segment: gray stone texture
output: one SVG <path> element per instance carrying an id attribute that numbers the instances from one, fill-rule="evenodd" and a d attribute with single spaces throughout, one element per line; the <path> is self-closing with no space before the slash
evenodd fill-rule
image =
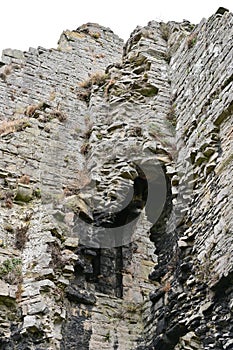
<path id="1" fill-rule="evenodd" d="M 144 27 L 137 27 L 125 44 L 111 30 L 92 23 L 84 25 L 73 31 L 66 30 L 61 35 L 57 49 L 30 48 L 28 52 L 7 49 L 3 51 L 0 72 L 0 271 L 0 349 L 67 350 L 105 349 L 134 350 L 232 350 L 233 270 L 232 199 L 232 134 L 233 14 L 222 10 L 195 26 L 186 21 L 162 23 L 151 21 Z M 104 235 L 104 228 L 86 224 L 94 221 L 96 212 L 116 212 L 140 173 L 133 162 L 138 162 L 148 169 L 149 180 L 157 191 L 162 181 L 155 163 L 159 164 L 166 184 L 165 204 L 148 196 L 149 205 L 140 209 L 140 216 L 125 230 L 123 225 L 114 239 Z"/>

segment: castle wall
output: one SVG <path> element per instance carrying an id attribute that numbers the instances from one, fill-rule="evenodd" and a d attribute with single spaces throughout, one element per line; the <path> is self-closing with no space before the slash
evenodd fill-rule
<path id="1" fill-rule="evenodd" d="M 232 13 L 216 14 L 194 27 L 188 21 L 163 23 L 151 22 L 146 26 L 136 28 L 125 45 L 110 29 L 93 24 L 84 25 L 75 31 L 63 31 L 57 49 L 31 48 L 27 53 L 9 49 L 3 52 L 0 74 L 0 199 L 1 203 L 0 232 L 0 348 L 5 349 L 134 349 L 169 350 L 202 349 L 229 350 L 232 346 L 232 231 L 231 227 L 232 187 L 231 181 L 232 167 Z"/>

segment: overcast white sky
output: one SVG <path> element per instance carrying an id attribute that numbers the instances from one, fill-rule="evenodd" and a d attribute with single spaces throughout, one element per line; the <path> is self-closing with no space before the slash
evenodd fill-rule
<path id="1" fill-rule="evenodd" d="M 204 17 L 208 17 L 215 13 L 219 6 L 227 7 L 232 13 L 233 9 L 233 0 L 161 0 L 119 0 L 115 1 L 107 0 L 65 0 L 61 1 L 51 0 L 3 0 L 0 6 L 1 15 L 0 24 L 0 56 L 3 48 L 8 48 L 26 50 L 30 47 L 35 47 L 42 46 L 48 48 L 57 47 L 57 42 L 63 30 L 68 29 L 72 30 L 85 23 L 90 22 L 96 22 L 110 28 L 121 37 L 126 40 L 137 25 L 146 25 L 150 20 L 167 21 L 171 20 L 180 21 L 186 19 L 193 23 L 198 23 Z"/>

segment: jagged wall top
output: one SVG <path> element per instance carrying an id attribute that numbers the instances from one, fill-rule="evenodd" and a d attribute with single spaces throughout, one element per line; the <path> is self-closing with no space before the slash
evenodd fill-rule
<path id="1" fill-rule="evenodd" d="M 13 258 L 21 266 L 22 274 L 15 279 L 3 274 L 1 281 L 0 326 L 4 349 L 11 350 L 16 344 L 21 348 L 35 348 L 35 342 L 43 349 L 134 349 L 172 349 L 231 348 L 230 329 L 230 312 L 232 308 L 232 290 L 224 288 L 231 279 L 232 263 L 231 205 L 232 201 L 232 158 L 232 37 L 224 34 L 232 32 L 232 14 L 226 13 L 203 21 L 194 29 L 188 22 L 163 24 L 152 22 L 145 28 L 137 29 L 126 45 L 123 62 L 118 66 L 113 63 L 122 59 L 123 42 L 106 29 L 92 24 L 62 34 L 58 50 L 32 49 L 24 53 L 10 50 L 4 51 L 0 85 L 1 102 L 0 111 L 3 125 L 21 120 L 27 122 L 14 129 L 7 129 L 1 134 L 0 183 L 1 197 L 0 264 Z M 114 189 L 130 174 L 124 157 L 119 164 L 109 164 L 99 169 L 100 159 L 105 163 L 117 146 L 129 148 L 136 143 L 139 149 L 149 147 L 163 163 L 168 180 L 171 184 L 168 201 L 184 216 L 179 228 L 168 234 L 166 230 L 166 216 L 157 225 L 149 238 L 149 223 L 144 212 L 136 233 L 138 240 L 121 249 L 96 251 L 79 247 L 78 237 L 71 236 L 75 215 L 80 211 L 89 214 L 88 197 L 79 198 L 79 188 L 87 181 L 85 170 L 91 170 L 89 176 L 102 171 L 99 192 L 95 199 L 115 199 Z M 97 70 L 103 72 L 110 63 L 107 80 L 100 86 L 93 84 L 85 101 L 79 98 L 79 83 Z M 52 191 L 55 183 L 63 194 L 62 201 L 71 206 L 64 212 L 59 202 L 52 215 L 41 198 L 44 188 Z M 183 180 L 193 184 L 194 190 L 186 194 L 191 201 L 181 213 L 176 189 Z M 195 176 L 180 172 L 180 161 L 190 159 Z M 169 152 L 174 140 L 174 123 L 176 127 L 179 161 Z M 135 104 L 143 114 L 136 114 Z M 193 28 L 196 37 L 189 34 Z M 10 302 L 11 311 L 5 305 Z M 43 335 L 36 339 L 34 334 Z"/>

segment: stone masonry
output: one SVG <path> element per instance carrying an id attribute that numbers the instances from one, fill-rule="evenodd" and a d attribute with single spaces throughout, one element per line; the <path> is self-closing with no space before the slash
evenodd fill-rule
<path id="1" fill-rule="evenodd" d="M 231 209 L 233 205 L 232 176 L 233 166 L 232 128 L 233 58 L 233 15 L 221 7 L 214 15 L 194 26 L 189 21 L 161 23 L 150 21 L 146 27 L 137 27 L 125 44 L 109 29 L 93 23 L 86 24 L 72 31 L 64 31 L 59 40 L 57 49 L 31 48 L 26 52 L 8 49 L 3 51 L 0 66 L 0 301 L 0 350 L 98 350 L 233 350 L 233 325 L 232 321 L 233 301 L 233 245 Z M 126 202 L 126 198 L 133 198 L 121 213 L 120 206 Z"/>

